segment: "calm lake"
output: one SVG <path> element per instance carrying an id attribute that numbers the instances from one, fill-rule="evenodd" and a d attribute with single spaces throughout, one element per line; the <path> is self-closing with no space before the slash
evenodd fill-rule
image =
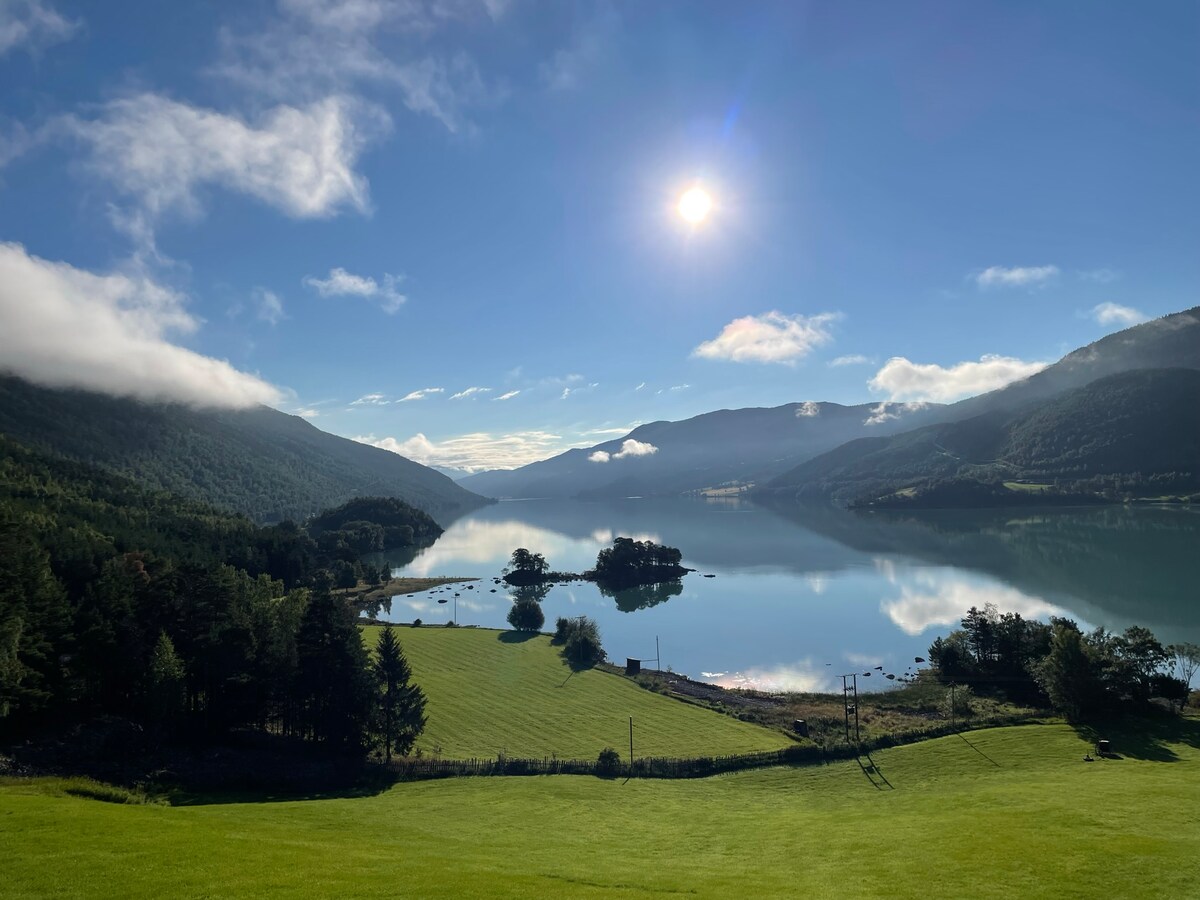
<path id="1" fill-rule="evenodd" d="M 479 577 L 484 581 L 393 599 L 391 619 L 439 624 L 457 615 L 459 623 L 503 628 L 510 603 L 505 584 L 492 584 L 517 546 L 543 553 L 554 570 L 583 572 L 616 535 L 648 539 L 679 548 L 692 572 L 677 585 L 606 596 L 588 582 L 552 587 L 542 603 L 549 631 L 558 616 L 588 615 L 599 622 L 605 648 L 615 662 L 631 657 L 654 661 L 658 638 L 662 667 L 727 686 L 807 690 L 832 690 L 836 674 L 858 671 L 860 689 L 887 685 L 875 666 L 902 675 L 938 636 L 951 630 L 969 607 L 989 604 L 1030 617 L 1066 616 L 1119 631 L 1132 623 L 1150 627 L 1163 642 L 1200 641 L 1200 512 L 1184 508 L 1123 508 L 856 513 L 826 508 L 767 509 L 740 500 L 633 499 L 613 502 L 519 501 L 497 503 L 456 520 L 435 544 L 406 559 L 391 558 L 397 575 Z"/>

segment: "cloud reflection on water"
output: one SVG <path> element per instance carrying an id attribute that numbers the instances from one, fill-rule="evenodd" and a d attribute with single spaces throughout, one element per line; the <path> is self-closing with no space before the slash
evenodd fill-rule
<path id="1" fill-rule="evenodd" d="M 880 610 L 898 627 L 908 635 L 917 635 L 934 626 L 956 626 L 971 607 L 982 609 L 988 603 L 994 604 L 1001 613 L 1015 612 L 1026 618 L 1038 618 L 1065 614 L 1062 609 L 1040 598 L 996 582 L 983 583 L 966 578 L 953 569 L 921 569 L 913 572 L 910 582 L 893 568 L 887 569 L 889 582 L 900 586 L 900 597 L 881 601 Z"/>

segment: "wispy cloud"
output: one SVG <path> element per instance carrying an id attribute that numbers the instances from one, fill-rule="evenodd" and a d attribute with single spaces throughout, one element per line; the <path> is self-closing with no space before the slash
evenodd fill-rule
<path id="1" fill-rule="evenodd" d="M 220 188 L 252 197 L 294 218 L 325 218 L 347 208 L 364 213 L 370 207 L 367 179 L 355 170 L 359 155 L 370 138 L 387 127 L 387 120 L 376 110 L 346 98 L 330 97 L 303 107 L 279 106 L 250 121 L 210 109 L 189 105 L 149 92 L 109 101 L 95 118 L 65 117 L 55 122 L 54 129 L 82 140 L 90 149 L 89 168 L 136 204 L 132 215 L 146 229 L 168 211 L 195 217 L 202 213 L 204 189 Z"/>
<path id="2" fill-rule="evenodd" d="M 568 91 L 578 88 L 593 73 L 599 68 L 608 54 L 621 24 L 619 15 L 609 3 L 602 3 L 593 14 L 576 22 L 569 43 L 555 52 L 550 58 L 539 66 L 539 77 L 545 86 L 554 91 Z"/>
<path id="3" fill-rule="evenodd" d="M 248 407 L 261 403 L 276 404 L 283 398 L 280 390 L 255 375 L 239 371 L 225 361 L 207 357 L 173 343 L 169 335 L 194 333 L 201 324 L 185 310 L 185 297 L 137 270 L 100 274 L 30 255 L 21 244 L 0 243 L 0 369 L 51 387 L 72 387 L 148 400 L 169 400 L 196 406 Z"/>
<path id="4" fill-rule="evenodd" d="M 393 91 L 410 111 L 435 117 L 451 132 L 470 131 L 469 110 L 496 102 L 504 92 L 488 86 L 470 54 L 447 46 L 446 27 L 481 21 L 490 26 L 501 3 L 459 2 L 455 0 L 280 0 L 275 15 L 268 16 L 259 29 L 225 29 L 221 34 L 221 59 L 210 72 L 254 94 L 292 102 L 331 94 L 346 95 L 367 87 L 384 95 Z"/>
<path id="5" fill-rule="evenodd" d="M 400 403 L 421 400 L 433 395 L 444 393 L 444 388 L 440 387 L 432 387 L 413 391 L 409 393 L 395 402 Z"/>
<path id="6" fill-rule="evenodd" d="M 44 0 L 3 0 L 0 4 L 0 57 L 18 48 L 35 53 L 51 45 L 68 40 L 82 28 L 82 22 L 65 17 L 55 9 L 54 5 Z"/>
<path id="7" fill-rule="evenodd" d="M 887 394 L 890 399 L 900 401 L 906 400 L 948 402 L 999 388 L 1018 380 L 1029 377 L 1044 368 L 1049 363 L 1038 361 L 1029 361 L 997 355 L 985 355 L 978 361 L 967 361 L 946 367 L 936 364 L 919 364 L 902 357 L 893 357 L 883 366 L 868 383 L 872 391 Z"/>
<path id="8" fill-rule="evenodd" d="M 1108 284 L 1120 279 L 1120 272 L 1109 268 L 1100 268 L 1092 270 L 1082 270 L 1077 272 L 1078 278 L 1083 281 L 1101 284 Z"/>
<path id="9" fill-rule="evenodd" d="M 450 400 L 455 400 L 464 399 L 486 393 L 492 392 L 493 388 L 488 387 L 471 386 L 450 396 Z"/>
<path id="10" fill-rule="evenodd" d="M 560 395 L 560 399 L 565 400 L 571 396 L 578 393 L 595 389 L 599 386 L 599 382 L 593 382 L 577 387 L 564 387 Z M 575 379 L 579 376 L 568 376 L 569 379 Z"/>
<path id="11" fill-rule="evenodd" d="M 1149 317 L 1135 308 L 1124 306 L 1111 302 L 1105 302 L 1096 306 L 1090 311 L 1090 315 L 1097 323 L 1107 326 L 1115 325 L 1127 327 L 1148 321 Z"/>
<path id="12" fill-rule="evenodd" d="M 786 315 L 776 310 L 761 315 L 742 317 L 727 324 L 715 339 L 700 344 L 694 349 L 692 355 L 700 358 L 746 362 L 793 364 L 816 348 L 833 340 L 830 325 L 840 317 L 838 313 L 822 313 L 812 316 Z"/>
<path id="13" fill-rule="evenodd" d="M 861 354 L 853 354 L 836 357 L 827 364 L 832 367 L 839 367 L 855 365 L 868 364 L 872 362 L 870 358 Z"/>
<path id="14" fill-rule="evenodd" d="M 643 390 L 646 386 L 646 382 L 643 381 L 636 386 L 634 390 L 639 391 Z"/>
<path id="15" fill-rule="evenodd" d="M 308 419 L 319 417 L 320 411 L 313 407 L 302 407 L 295 410 L 294 414 L 303 418 Z"/>
<path id="16" fill-rule="evenodd" d="M 518 389 L 506 392 L 496 397 L 492 398 L 495 401 L 506 401 L 514 398 L 520 394 L 521 390 Z"/>
<path id="17" fill-rule="evenodd" d="M 371 393 L 362 396 L 351 402 L 351 405 L 357 406 L 360 405 L 384 405 L 390 402 L 383 393 Z"/>
<path id="18" fill-rule="evenodd" d="M 992 266 L 975 275 L 974 279 L 980 288 L 1011 287 L 1031 287 L 1043 285 L 1058 276 L 1060 271 L 1055 264 L 1029 267 L 1012 267 Z"/>
<path id="19" fill-rule="evenodd" d="M 265 288 L 257 287 L 252 292 L 252 299 L 257 310 L 257 317 L 273 326 L 277 324 L 286 317 L 284 310 L 282 298 L 274 292 Z"/>
<path id="20" fill-rule="evenodd" d="M 626 439 L 618 452 L 614 453 L 598 450 L 589 455 L 588 460 L 595 463 L 606 463 L 613 459 L 619 460 L 634 457 L 650 456 L 657 453 L 659 448 L 649 443 L 631 439 Z"/>
<path id="21" fill-rule="evenodd" d="M 339 266 L 330 270 L 328 277 L 324 279 L 308 276 L 303 279 L 304 284 L 314 289 L 323 297 L 337 297 L 348 296 L 359 297 L 377 302 L 386 313 L 395 313 L 408 299 L 396 289 L 403 277 L 385 273 L 381 282 L 377 282 L 374 278 L 352 274 Z"/>
<path id="22" fill-rule="evenodd" d="M 420 433 L 403 441 L 392 437 L 377 438 L 372 435 L 355 437 L 354 440 L 392 451 L 426 465 L 434 465 L 474 472 L 496 469 L 511 469 L 552 456 L 574 446 L 558 434 L 535 430 L 501 434 L 477 432 L 435 441 Z"/>

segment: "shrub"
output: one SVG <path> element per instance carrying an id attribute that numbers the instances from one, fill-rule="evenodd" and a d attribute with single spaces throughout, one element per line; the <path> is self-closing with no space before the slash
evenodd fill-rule
<path id="1" fill-rule="evenodd" d="M 512 627 L 519 631 L 537 631 L 543 626 L 545 619 L 544 614 L 539 604 L 534 600 L 516 600 L 506 619 Z"/>
<path id="2" fill-rule="evenodd" d="M 601 777 L 613 777 L 620 773 L 621 762 L 620 757 L 617 751 L 609 746 L 600 751 L 597 761 L 596 770 L 597 775 Z"/>

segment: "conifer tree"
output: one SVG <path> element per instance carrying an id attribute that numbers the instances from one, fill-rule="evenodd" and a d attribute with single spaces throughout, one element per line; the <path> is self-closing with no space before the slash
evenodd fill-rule
<path id="1" fill-rule="evenodd" d="M 389 622 L 383 629 L 378 642 L 374 673 L 379 694 L 379 731 L 384 743 L 386 759 L 391 761 L 393 750 L 402 755 L 409 752 L 427 721 L 424 713 L 426 698 L 419 687 L 410 683 L 411 671 L 392 626 Z"/>

